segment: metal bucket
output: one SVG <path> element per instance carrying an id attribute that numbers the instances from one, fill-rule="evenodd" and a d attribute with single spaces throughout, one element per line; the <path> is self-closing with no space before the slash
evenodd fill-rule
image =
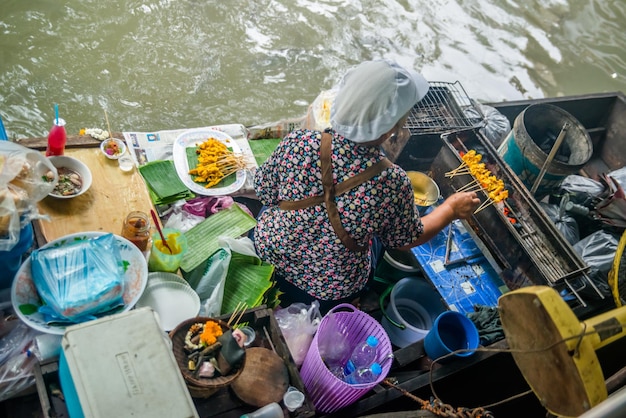
<path id="1" fill-rule="evenodd" d="M 536 104 L 528 107 L 515 119 L 513 128 L 498 149 L 498 153 L 530 191 L 537 179 L 559 134 L 565 123 L 570 124 L 556 157 L 547 165 L 545 173 L 539 183 L 534 196 L 538 201 L 556 189 L 564 178 L 579 171 L 591 158 L 593 151 L 593 146 L 590 138 L 584 126 L 570 114 L 559 107 L 547 104 Z M 567 161 L 559 161 L 558 156 L 567 157 Z"/>

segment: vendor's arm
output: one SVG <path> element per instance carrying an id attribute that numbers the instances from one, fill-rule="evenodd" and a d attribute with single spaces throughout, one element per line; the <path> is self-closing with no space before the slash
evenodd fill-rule
<path id="1" fill-rule="evenodd" d="M 475 192 L 460 192 L 452 195 L 428 214 L 422 217 L 423 231 L 419 238 L 408 245 L 398 248 L 401 250 L 407 250 L 425 243 L 436 235 L 455 219 L 466 219 L 470 217 L 480 202 Z"/>

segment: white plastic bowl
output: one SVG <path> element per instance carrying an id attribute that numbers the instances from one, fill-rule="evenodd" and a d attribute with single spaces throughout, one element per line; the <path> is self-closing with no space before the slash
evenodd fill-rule
<path id="1" fill-rule="evenodd" d="M 92 181 L 92 174 L 88 167 L 81 161 L 75 158 L 67 156 L 52 156 L 48 158 L 57 170 L 64 167 L 77 173 L 80 177 L 82 181 L 82 185 L 80 191 L 75 194 L 64 196 L 51 192 L 49 196 L 60 199 L 69 199 L 74 198 L 83 194 L 91 187 Z"/>
<path id="2" fill-rule="evenodd" d="M 121 140 L 116 138 L 109 138 L 102 141 L 100 147 L 101 151 L 107 158 L 116 160 L 126 153 L 126 147 L 125 142 Z M 114 154 L 109 154 L 107 151 L 107 147 L 113 142 L 117 144 L 118 152 Z"/>

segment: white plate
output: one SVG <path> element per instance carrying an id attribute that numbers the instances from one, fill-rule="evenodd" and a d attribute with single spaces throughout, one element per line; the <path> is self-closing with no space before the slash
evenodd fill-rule
<path id="1" fill-rule="evenodd" d="M 194 182 L 188 171 L 195 167 L 189 167 L 186 149 L 190 147 L 194 148 L 211 137 L 221 141 L 235 153 L 241 153 L 241 149 L 232 137 L 221 131 L 205 129 L 194 129 L 183 132 L 175 141 L 173 145 L 173 159 L 177 173 L 182 182 L 193 192 L 197 194 L 210 196 L 221 195 L 227 195 L 235 192 L 241 188 L 245 183 L 246 175 L 245 170 L 239 170 L 236 174 L 236 180 L 230 185 L 223 187 L 216 187 L 206 188 L 201 184 Z"/>
<path id="2" fill-rule="evenodd" d="M 43 305 L 32 279 L 31 268 L 31 259 L 30 255 L 21 266 L 16 275 L 11 290 L 11 299 L 13 307 L 18 316 L 29 326 L 41 332 L 60 335 L 64 334 L 67 325 L 51 325 L 46 323 L 42 314 L 38 312 L 38 308 Z M 123 298 L 125 304 L 121 312 L 127 311 L 133 308 L 143 293 L 147 283 L 148 272 L 146 259 L 142 252 L 132 243 L 123 237 L 115 235 L 122 259 L 127 266 L 124 278 L 125 278 Z M 84 240 L 107 234 L 103 232 L 83 232 L 64 236 L 41 247 L 42 249 L 53 246 L 64 246 L 77 240 Z"/>
<path id="3" fill-rule="evenodd" d="M 183 278 L 174 273 L 164 272 L 149 272 L 148 275 L 148 287 L 155 283 L 160 282 L 174 282 L 182 284 L 191 287 L 187 281 Z"/>
<path id="4" fill-rule="evenodd" d="M 150 307 L 158 314 L 161 326 L 166 331 L 171 331 L 182 322 L 188 319 L 198 316 L 200 308 L 200 300 L 198 294 L 188 285 L 170 281 L 157 281 L 148 284 L 143 294 L 136 304 L 137 307 Z"/>

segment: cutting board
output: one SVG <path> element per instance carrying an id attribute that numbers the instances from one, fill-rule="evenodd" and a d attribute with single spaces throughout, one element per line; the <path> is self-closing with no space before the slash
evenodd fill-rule
<path id="1" fill-rule="evenodd" d="M 39 246 L 68 234 L 89 231 L 100 231 L 121 234 L 122 224 L 129 212 L 134 211 L 142 211 L 149 214 L 153 206 L 145 182 L 136 168 L 127 173 L 120 171 L 117 160 L 110 160 L 101 153 L 99 148 L 67 148 L 64 154 L 79 159 L 90 168 L 93 179 L 91 188 L 83 195 L 70 199 L 58 199 L 48 196 L 38 203 L 40 214 L 49 216 L 49 220 L 43 219 L 34 222 L 37 233 L 37 242 Z"/>

